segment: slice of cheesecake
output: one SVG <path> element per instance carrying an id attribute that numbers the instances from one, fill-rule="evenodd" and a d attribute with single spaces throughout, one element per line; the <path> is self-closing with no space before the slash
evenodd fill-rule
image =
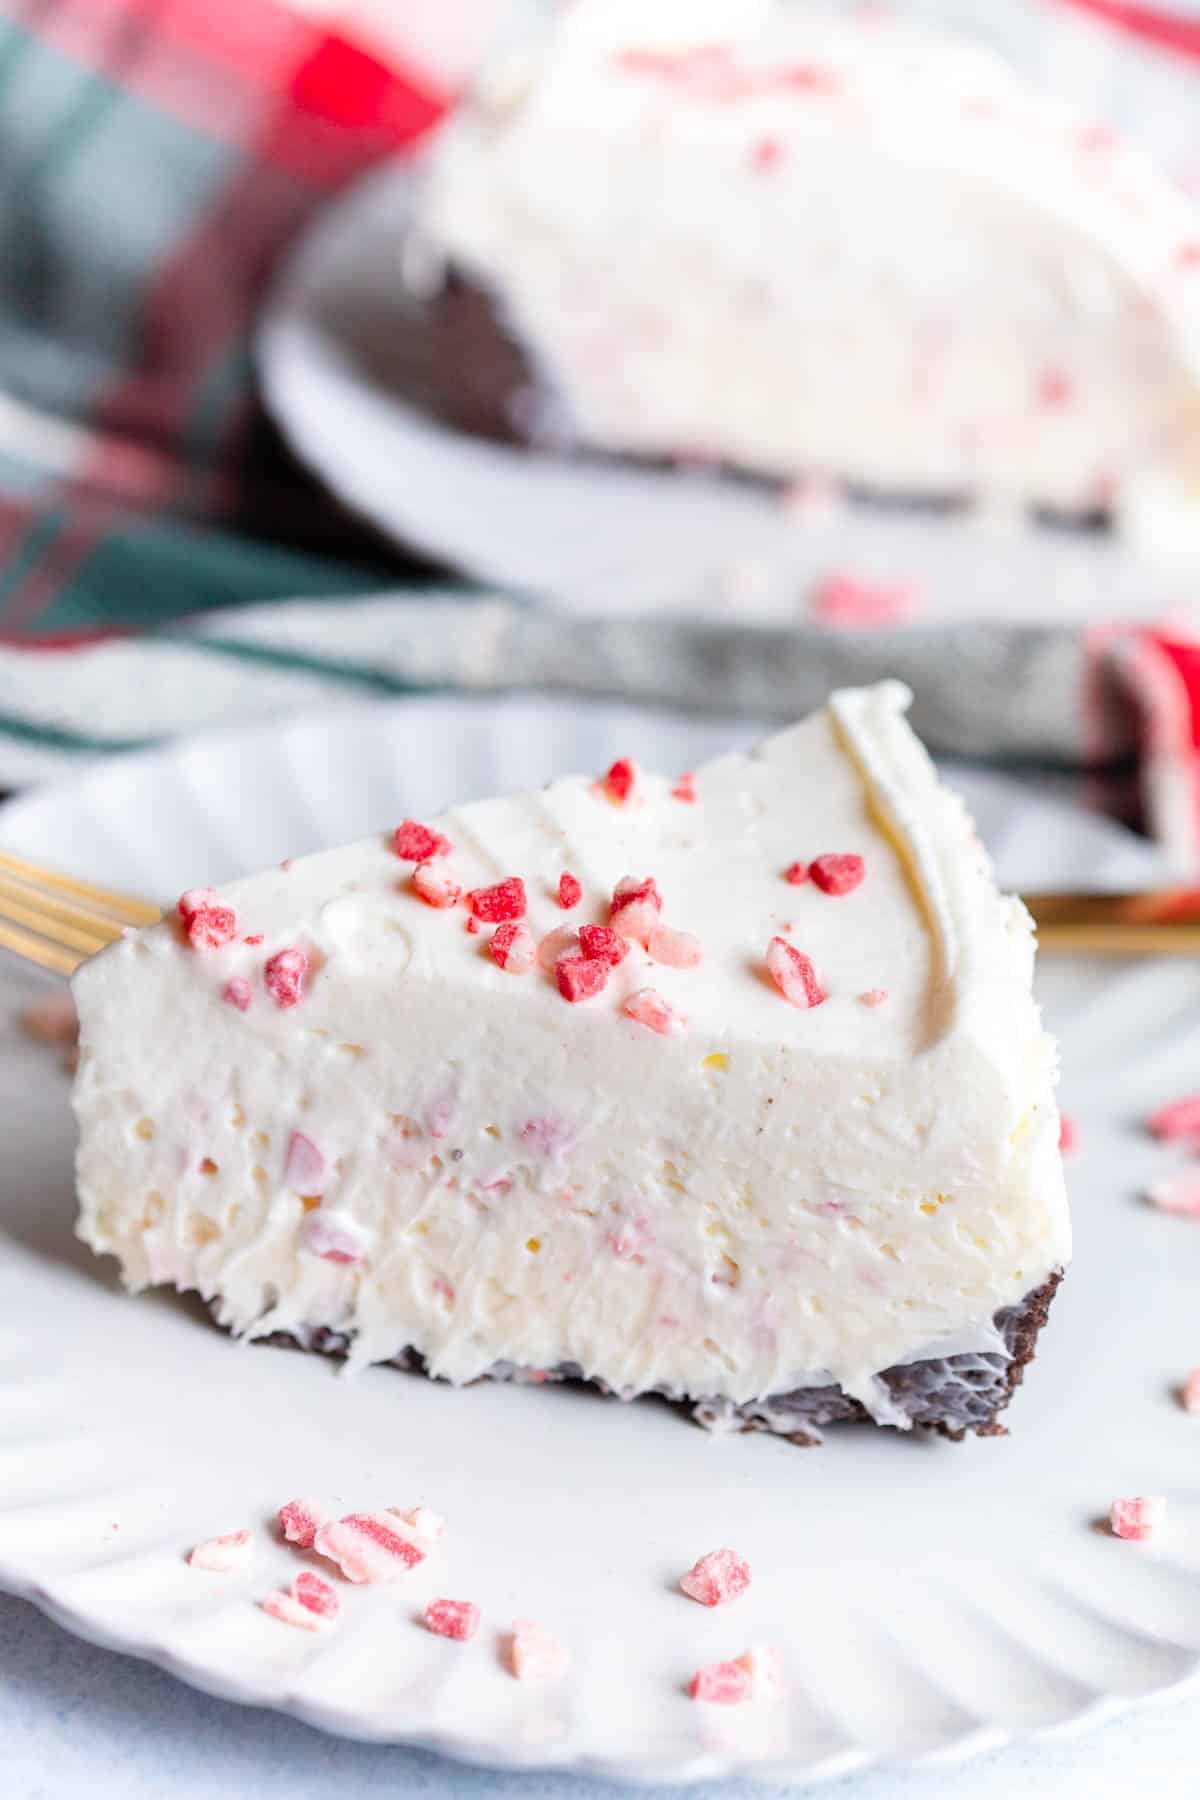
<path id="1" fill-rule="evenodd" d="M 81 1235 L 95 1250 L 119 1256 L 127 1283 L 198 1290 L 236 1334 L 342 1350 L 359 1362 L 419 1359 L 431 1374 L 461 1383 L 487 1374 L 584 1377 L 627 1397 L 652 1390 L 690 1401 L 705 1422 L 747 1422 L 808 1439 L 829 1419 L 867 1416 L 884 1425 L 989 1429 L 1022 1372 L 1070 1246 L 1054 1098 L 1055 1055 L 1032 998 L 1033 930 L 1020 902 L 1000 896 L 967 815 L 905 723 L 907 691 L 894 683 L 838 694 L 809 721 L 682 777 L 655 777 L 622 760 L 602 776 L 472 805 L 227 886 L 185 894 L 176 916 L 118 942 L 78 972 Z"/>
<path id="2" fill-rule="evenodd" d="M 449 271 L 429 354 L 443 365 L 434 403 L 449 417 L 506 435 L 642 458 L 707 460 L 783 480 L 822 473 L 892 495 L 1013 500 L 1073 515 L 1133 509 L 1143 491 L 1189 485 L 1200 466 L 1200 212 L 1138 151 L 1027 83 L 997 57 L 973 44 L 878 17 L 835 19 L 796 5 L 650 6 L 579 0 L 538 47 L 520 50 L 486 73 L 436 145 L 421 214 L 422 242 Z"/>

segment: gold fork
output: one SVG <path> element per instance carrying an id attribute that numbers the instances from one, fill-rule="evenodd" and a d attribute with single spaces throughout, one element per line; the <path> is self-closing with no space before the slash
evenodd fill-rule
<path id="1" fill-rule="evenodd" d="M 0 851 L 0 946 L 28 961 L 66 975 L 129 928 L 157 923 L 161 910 L 147 901 L 85 882 Z M 1075 893 L 1030 895 L 1025 898 L 1037 926 L 1042 951 L 1129 955 L 1145 954 L 1200 955 L 1200 888 L 1178 888 L 1145 893 L 1096 895 Z"/>
<path id="2" fill-rule="evenodd" d="M 161 916 L 160 909 L 146 901 L 66 876 L 8 853 L 0 852 L 0 946 L 27 961 L 68 976 L 86 959 L 120 936 L 125 929 L 156 923 Z"/>

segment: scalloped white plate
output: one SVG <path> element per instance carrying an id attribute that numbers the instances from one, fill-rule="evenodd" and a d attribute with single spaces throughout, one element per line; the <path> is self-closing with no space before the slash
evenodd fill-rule
<path id="1" fill-rule="evenodd" d="M 625 1406 L 582 1392 L 482 1385 L 462 1391 L 383 1369 L 350 1381 L 322 1359 L 232 1343 L 194 1302 L 161 1295 L 130 1299 L 72 1236 L 71 1127 L 55 1059 L 0 1025 L 0 1581 L 81 1634 L 148 1658 L 212 1692 L 280 1707 L 336 1733 L 432 1745 L 461 1759 L 681 1781 L 741 1771 L 810 1781 L 882 1760 L 953 1756 L 1083 1722 L 1184 1681 L 1200 1664 L 1200 1424 L 1175 1406 L 1170 1388 L 1200 1357 L 1195 1315 L 1200 1227 L 1140 1206 L 1138 1190 L 1176 1158 L 1137 1129 L 1150 1106 L 1193 1085 L 1200 1052 L 1200 969 L 1152 964 L 1045 966 L 1042 993 L 1064 1046 L 1066 1107 L 1079 1119 L 1084 1147 L 1072 1169 L 1079 1251 L 1005 1439 L 951 1445 L 850 1428 L 810 1452 L 760 1437 L 713 1440 L 657 1402 Z M 160 896 L 469 795 L 604 763 L 622 750 L 672 769 L 739 738 L 745 729 L 617 709 L 528 702 L 422 700 L 232 734 L 109 763 L 0 812 L 0 844 Z M 296 1568 L 266 1528 L 281 1501 L 314 1491 L 348 1508 L 427 1500 L 451 1526 L 438 1565 L 390 1588 L 347 1591 L 341 1628 L 317 1641 L 266 1618 L 253 1601 Z M 1155 857 L 1119 830 L 990 776 L 963 783 L 1009 880 L 1050 883 L 1149 880 Z M 683 1686 L 694 1667 L 764 1638 L 781 1644 L 790 1676 L 786 1699 L 770 1708 L 718 1709 L 689 1702 Z M 541 1617 L 570 1643 L 573 1669 L 560 1687 L 526 1689 L 503 1672 L 496 1646 L 515 1614 Z M 749 1555 L 756 1582 L 737 1605 L 709 1614 L 675 1592 L 677 1574 L 703 1550 L 724 1542 Z M 1115 1493 L 1167 1493 L 1170 1525 L 1153 1547 L 1120 1544 L 1097 1525 Z M 201 1574 L 182 1560 L 192 1542 L 246 1523 L 260 1528 L 257 1563 L 243 1576 Z M 477 1598 L 485 1627 L 469 1647 L 432 1639 L 413 1618 L 434 1591 Z M 0 969 L 0 1015 L 8 1021 L 32 977 Z"/>

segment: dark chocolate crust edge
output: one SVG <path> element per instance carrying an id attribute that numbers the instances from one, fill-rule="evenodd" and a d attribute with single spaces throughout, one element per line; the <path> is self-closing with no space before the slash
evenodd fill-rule
<path id="1" fill-rule="evenodd" d="M 896 1420 L 959 1442 L 970 1432 L 980 1436 L 1004 1435 L 1007 1429 L 999 1420 L 1035 1354 L 1037 1341 L 1063 1273 L 1058 1269 L 1019 1303 L 996 1314 L 994 1322 L 1008 1352 L 974 1352 L 894 1366 L 878 1377 Z M 696 1398 L 672 1392 L 662 1396 L 688 1410 L 696 1421 L 710 1430 L 765 1431 L 806 1447 L 822 1443 L 824 1427 L 838 1423 L 875 1423 L 864 1405 L 835 1386 L 803 1388 L 739 1404 L 717 1398 Z M 302 1333 L 273 1333 L 255 1341 L 338 1356 L 347 1354 L 350 1336 L 324 1326 Z M 500 1362 L 483 1378 L 540 1384 L 550 1381 L 584 1381 L 578 1365 L 564 1364 L 553 1370 L 532 1370 Z M 427 1373 L 424 1360 L 418 1352 L 406 1349 L 388 1361 L 392 1366 Z"/>

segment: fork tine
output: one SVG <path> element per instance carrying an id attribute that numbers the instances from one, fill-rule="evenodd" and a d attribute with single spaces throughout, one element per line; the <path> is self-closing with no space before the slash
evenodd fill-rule
<path id="1" fill-rule="evenodd" d="M 80 953 L 60 946 L 15 926 L 0 921 L 0 948 L 7 949 L 25 960 L 67 976 L 72 975 L 85 958 Z"/>
<path id="2" fill-rule="evenodd" d="M 119 937 L 125 928 L 99 915 L 89 915 L 76 908 L 67 908 L 54 901 L 43 901 L 30 889 L 17 889 L 0 879 L 0 921 L 29 929 L 59 944 L 86 954 L 93 953 Z"/>
<path id="3" fill-rule="evenodd" d="M 135 897 L 87 883 L 32 863 L 6 852 L 0 852 L 0 868 L 31 886 L 59 895 L 72 897 L 97 908 L 124 924 L 147 925 L 158 922 L 161 916 L 160 909 Z"/>

